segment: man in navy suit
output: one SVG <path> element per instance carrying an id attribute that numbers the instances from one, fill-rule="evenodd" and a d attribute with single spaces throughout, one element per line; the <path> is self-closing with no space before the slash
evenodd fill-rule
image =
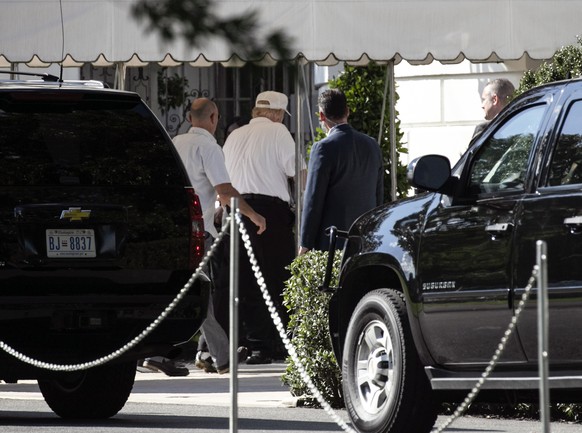
<path id="1" fill-rule="evenodd" d="M 337 89 L 330 89 L 321 94 L 318 101 L 320 120 L 328 131 L 327 137 L 313 145 L 310 156 L 302 217 L 300 255 L 312 249 L 326 251 L 329 247 L 329 238 L 325 233 L 325 229 L 333 225 L 340 230 L 347 230 L 358 216 L 383 203 L 383 167 L 381 150 L 377 142 L 369 136 L 357 131 L 348 124 L 349 112 L 345 94 Z"/>

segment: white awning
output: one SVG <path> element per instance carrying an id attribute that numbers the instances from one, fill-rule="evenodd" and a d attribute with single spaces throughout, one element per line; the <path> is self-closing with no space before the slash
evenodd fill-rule
<path id="1" fill-rule="evenodd" d="M 582 28 L 582 1 L 573 0 L 276 0 L 215 0 L 218 13 L 226 17 L 250 10 L 258 11 L 259 21 L 265 34 L 280 29 L 293 39 L 293 58 L 329 65 L 342 61 L 365 63 L 370 59 L 380 61 L 405 59 L 414 63 L 429 63 L 434 60 L 445 62 L 458 62 L 466 58 L 472 61 L 493 61 L 518 59 L 526 55 L 536 59 L 548 59 L 562 46 L 574 44 Z M 135 20 L 130 11 L 133 0 L 62 0 L 64 23 L 64 56 L 62 48 L 60 0 L 0 0 L 0 67 L 10 63 L 29 63 L 33 65 L 59 62 L 65 57 L 65 66 L 76 66 L 83 62 L 98 63 L 129 62 L 136 64 L 155 62 L 173 66 L 185 62 L 203 66 L 218 62 L 228 66 L 243 63 L 246 59 L 235 58 L 226 43 L 219 40 L 207 40 L 202 47 L 191 47 L 180 41 L 164 44 L 154 32 L 145 33 L 145 26 Z M 262 60 L 269 64 L 276 60 L 269 56 Z"/>

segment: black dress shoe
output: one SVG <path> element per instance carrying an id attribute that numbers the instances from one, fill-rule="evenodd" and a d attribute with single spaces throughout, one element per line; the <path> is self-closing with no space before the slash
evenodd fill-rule
<path id="1" fill-rule="evenodd" d="M 237 350 L 238 362 L 239 363 L 245 362 L 247 358 L 248 354 L 248 348 L 245 346 L 239 346 Z"/>
<path id="2" fill-rule="evenodd" d="M 169 359 L 163 359 L 160 361 L 150 358 L 146 358 L 143 363 L 143 367 L 156 371 L 156 370 L 162 372 L 168 376 L 189 376 L 189 369 L 180 363 Z"/>
<path id="3" fill-rule="evenodd" d="M 273 362 L 272 361 L 271 357 L 264 353 L 259 351 L 255 352 L 255 350 L 250 357 L 246 359 L 246 364 L 251 365 L 266 364 L 270 364 Z"/>

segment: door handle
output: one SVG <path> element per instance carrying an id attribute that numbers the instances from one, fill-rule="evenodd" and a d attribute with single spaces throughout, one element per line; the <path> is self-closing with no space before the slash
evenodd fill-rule
<path id="1" fill-rule="evenodd" d="M 575 216 L 573 217 L 565 218 L 563 222 L 569 229 L 571 233 L 578 233 L 582 232 L 582 216 Z"/>
<path id="2" fill-rule="evenodd" d="M 487 232 L 498 233 L 502 233 L 507 231 L 511 228 L 512 224 L 510 223 L 497 223 L 486 226 L 485 229 Z"/>
<path id="3" fill-rule="evenodd" d="M 496 223 L 494 224 L 488 225 L 485 227 L 485 231 L 491 235 L 492 239 L 493 240 L 494 240 L 498 237 L 503 235 L 510 230 L 513 225 L 512 223 Z"/>

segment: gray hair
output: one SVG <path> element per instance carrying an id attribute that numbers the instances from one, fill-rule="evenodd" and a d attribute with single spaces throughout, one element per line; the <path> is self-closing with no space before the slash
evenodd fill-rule
<path id="1" fill-rule="evenodd" d="M 508 103 L 512 98 L 515 91 L 514 85 L 507 79 L 503 78 L 499 78 L 489 82 L 487 85 L 490 94 L 495 94 L 501 100 L 504 105 Z"/>
<path id="2" fill-rule="evenodd" d="M 281 109 L 274 109 L 259 107 L 254 107 L 252 110 L 252 118 L 260 117 L 264 117 L 269 119 L 274 122 L 282 122 L 283 118 L 284 118 L 285 110 Z"/>

